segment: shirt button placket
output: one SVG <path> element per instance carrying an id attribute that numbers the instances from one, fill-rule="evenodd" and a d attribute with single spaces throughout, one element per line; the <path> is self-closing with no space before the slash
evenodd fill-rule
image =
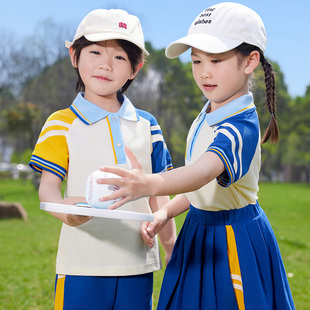
<path id="1" fill-rule="evenodd" d="M 115 150 L 117 158 L 118 163 L 122 163 L 126 162 L 126 158 L 125 153 L 123 149 L 122 133 L 121 133 L 119 121 L 119 116 L 115 114 L 111 114 L 113 115 L 110 115 L 112 133 L 113 137 Z"/>

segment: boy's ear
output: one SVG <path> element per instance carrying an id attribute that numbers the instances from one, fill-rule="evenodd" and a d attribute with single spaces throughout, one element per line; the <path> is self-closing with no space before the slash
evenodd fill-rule
<path id="1" fill-rule="evenodd" d="M 69 52 L 72 65 L 74 68 L 77 68 L 78 66 L 75 59 L 75 52 L 71 46 L 69 49 Z"/>
<path id="2" fill-rule="evenodd" d="M 246 74 L 251 74 L 256 68 L 260 62 L 260 53 L 257 51 L 252 51 L 248 57 L 247 56 L 245 71 Z"/>
<path id="3" fill-rule="evenodd" d="M 144 63 L 143 61 L 140 63 L 139 64 L 136 69 L 136 70 L 132 72 L 130 79 L 129 77 L 130 80 L 134 79 L 137 74 L 142 67 L 143 67 Z"/>

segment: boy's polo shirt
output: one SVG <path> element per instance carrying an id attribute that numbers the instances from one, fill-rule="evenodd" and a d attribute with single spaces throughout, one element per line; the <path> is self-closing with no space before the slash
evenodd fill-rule
<path id="1" fill-rule="evenodd" d="M 70 108 L 56 112 L 50 116 L 43 127 L 30 162 L 30 166 L 37 171 L 47 170 L 55 174 L 61 179 L 67 178 L 66 196 L 84 196 L 86 180 L 89 174 L 103 165 L 118 166 L 129 169 L 130 165 L 125 153 L 125 146 L 129 147 L 137 157 L 146 173 L 156 173 L 171 169 L 171 159 L 163 138 L 161 130 L 156 120 L 151 114 L 135 108 L 128 98 L 124 96 L 121 108 L 117 113 L 110 113 L 87 101 L 80 92 L 76 98 Z M 131 275 L 151 272 L 160 268 L 160 261 L 157 240 L 153 249 L 148 248 L 142 241 L 140 235 L 140 223 L 135 221 L 94 218 L 88 222 L 77 227 L 71 227 L 63 223 L 59 244 L 56 266 L 56 273 L 61 274 L 114 276 L 121 275 Z M 123 205 L 120 209 L 130 211 L 151 213 L 147 197 Z"/>
<path id="2" fill-rule="evenodd" d="M 206 152 L 213 152 L 218 155 L 223 162 L 225 167 L 225 172 L 219 177 L 196 191 L 185 194 L 194 207 L 211 211 L 227 210 L 241 208 L 249 204 L 253 204 L 257 201 L 258 184 L 260 165 L 260 132 L 258 119 L 255 106 L 253 102 L 253 95 L 250 93 L 232 101 L 210 113 L 205 113 L 210 102 L 207 103 L 193 123 L 190 129 L 187 140 L 186 157 L 186 166 L 194 163 L 200 156 Z"/>

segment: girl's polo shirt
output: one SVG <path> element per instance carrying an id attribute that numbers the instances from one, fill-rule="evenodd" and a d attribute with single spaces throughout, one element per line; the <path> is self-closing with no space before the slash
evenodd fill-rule
<path id="1" fill-rule="evenodd" d="M 151 114 L 135 108 L 128 98 L 124 96 L 121 108 L 117 113 L 110 113 L 87 101 L 80 92 L 76 98 L 70 108 L 56 112 L 50 116 L 43 127 L 29 165 L 36 171 L 48 170 L 62 179 L 67 178 L 66 196 L 84 196 L 86 180 L 89 174 L 103 165 L 119 166 L 129 170 L 130 164 L 126 157 L 124 147 L 128 146 L 134 153 L 141 163 L 146 173 L 157 173 L 171 169 L 171 159 L 159 126 L 156 120 Z M 94 218 L 88 222 L 77 227 L 73 227 L 63 224 L 60 237 L 56 265 L 56 273 L 60 274 L 104 276 L 119 276 L 139 274 L 150 272 L 161 268 L 157 239 L 155 245 L 151 250 L 142 241 L 140 235 L 140 222 L 98 218 Z M 147 197 L 123 205 L 120 209 L 130 211 L 151 213 Z"/>
<path id="2" fill-rule="evenodd" d="M 207 103 L 193 123 L 190 129 L 187 140 L 186 156 L 185 160 L 187 165 L 194 163 L 200 156 L 206 152 L 213 152 L 218 155 L 223 162 L 225 167 L 225 172 L 216 179 L 196 191 L 185 194 L 192 205 L 197 208 L 211 211 L 228 210 L 241 208 L 247 205 L 256 203 L 257 198 L 259 174 L 261 157 L 260 148 L 260 134 L 259 123 L 256 108 L 253 102 L 253 95 L 250 93 L 232 101 L 210 113 L 205 113 L 210 102 Z"/>

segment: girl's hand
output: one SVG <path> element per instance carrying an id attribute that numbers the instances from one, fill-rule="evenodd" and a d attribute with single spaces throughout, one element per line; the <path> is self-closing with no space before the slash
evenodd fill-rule
<path id="1" fill-rule="evenodd" d="M 153 214 L 154 218 L 153 222 L 143 222 L 140 229 L 140 233 L 143 240 L 146 245 L 152 248 L 154 243 L 154 239 L 155 235 L 159 233 L 162 230 L 169 220 L 167 213 L 167 211 L 163 209 L 159 209 L 158 211 Z"/>
<path id="2" fill-rule="evenodd" d="M 117 175 L 121 176 L 121 178 L 103 178 L 96 180 L 100 184 L 109 184 L 118 186 L 120 189 L 107 196 L 102 197 L 98 200 L 103 201 L 114 200 L 119 198 L 123 198 L 118 201 L 109 207 L 108 209 L 115 209 L 121 206 L 127 202 L 133 200 L 149 195 L 147 180 L 149 176 L 143 172 L 141 164 L 135 156 L 127 146 L 126 148 L 126 153 L 132 165 L 132 169 L 128 170 L 116 167 L 104 167 L 100 168 L 100 170 L 113 173 Z"/>
<path id="3" fill-rule="evenodd" d="M 140 234 L 142 239 L 145 244 L 151 248 L 152 248 L 155 241 L 154 240 L 149 234 L 147 230 L 148 226 L 151 223 L 149 222 L 143 222 L 141 225 L 140 230 Z"/>

